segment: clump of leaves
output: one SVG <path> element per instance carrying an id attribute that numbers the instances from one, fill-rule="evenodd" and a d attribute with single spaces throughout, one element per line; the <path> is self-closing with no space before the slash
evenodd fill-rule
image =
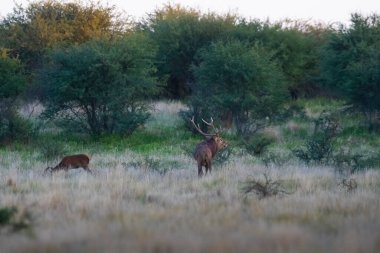
<path id="1" fill-rule="evenodd" d="M 338 185 L 342 188 L 348 192 L 352 192 L 356 190 L 358 185 L 357 184 L 356 180 L 352 178 L 348 179 L 342 179 L 342 180 Z"/>
<path id="2" fill-rule="evenodd" d="M 17 207 L 11 206 L 13 207 L 6 207 L 0 208 L 0 228 L 4 227 L 5 228 L 9 228 L 14 232 L 29 228 L 30 227 L 31 219 L 30 215 L 27 211 L 21 212 L 19 211 Z"/>
<path id="3" fill-rule="evenodd" d="M 361 162 L 363 155 L 359 154 L 353 154 L 341 151 L 340 152 L 334 155 L 333 158 L 333 163 L 339 172 L 349 171 L 350 173 L 354 173 L 355 171 L 361 167 L 362 162 Z"/>
<path id="4" fill-rule="evenodd" d="M 46 162 L 51 161 L 63 156 L 66 152 L 65 146 L 53 140 L 48 140 L 38 143 L 42 159 Z"/>
<path id="5" fill-rule="evenodd" d="M 219 151 L 214 158 L 213 162 L 215 165 L 219 165 L 221 166 L 226 165 L 229 161 L 231 157 L 233 151 L 231 147 L 229 146 L 227 146 L 227 147 Z"/>
<path id="6" fill-rule="evenodd" d="M 259 156 L 264 154 L 264 153 L 267 149 L 269 145 L 275 142 L 275 138 L 272 136 L 265 134 L 256 134 L 246 142 L 245 141 L 245 146 L 248 153 L 251 155 Z"/>
<path id="7" fill-rule="evenodd" d="M 286 191 L 283 186 L 283 182 L 280 180 L 274 180 L 269 177 L 265 172 L 263 175 L 264 179 L 249 179 L 242 183 L 241 189 L 240 189 L 244 197 L 248 197 L 248 195 L 252 193 L 256 195 L 260 199 L 262 199 L 268 197 L 280 195 L 289 194 L 290 193 Z"/>
<path id="8" fill-rule="evenodd" d="M 333 160 L 333 164 L 339 172 L 348 172 L 352 174 L 360 170 L 362 170 L 366 168 L 378 168 L 380 165 L 380 155 L 372 154 L 370 153 L 360 154 L 349 151 L 340 150 L 338 153 L 334 154 L 332 158 Z"/>
<path id="9" fill-rule="evenodd" d="M 338 120 L 336 116 L 329 113 L 324 112 L 314 123 L 314 130 L 313 134 L 309 137 L 304 147 L 300 149 L 293 150 L 294 155 L 300 159 L 308 164 L 311 162 L 320 163 L 327 163 L 331 157 L 333 149 L 333 143 L 337 136 L 340 128 Z"/>

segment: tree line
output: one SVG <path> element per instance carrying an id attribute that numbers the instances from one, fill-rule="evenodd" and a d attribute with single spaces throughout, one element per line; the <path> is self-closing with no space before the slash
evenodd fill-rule
<path id="1" fill-rule="evenodd" d="M 45 107 L 42 117 L 46 119 L 54 119 L 63 127 L 96 136 L 108 133 L 130 134 L 148 119 L 148 100 L 160 98 L 181 99 L 188 105 L 189 111 L 183 112 L 184 116 L 194 115 L 197 121 L 202 117 L 212 116 L 228 127 L 232 127 L 242 136 L 259 128 L 269 120 L 277 119 L 283 109 L 283 105 L 294 99 L 321 96 L 328 96 L 343 99 L 355 109 L 365 113 L 369 127 L 375 129 L 379 123 L 380 96 L 380 16 L 376 14 L 368 15 L 352 14 L 350 24 L 323 25 L 300 21 L 288 20 L 273 23 L 254 19 L 248 20 L 233 14 L 203 13 L 199 10 L 169 4 L 155 10 L 142 20 L 134 21 L 111 6 L 104 6 L 97 2 L 60 2 L 56 0 L 41 0 L 31 2 L 25 7 L 18 5 L 0 23 L 0 141 L 5 142 L 22 137 L 32 126 L 17 112 L 21 101 L 39 100 Z"/>

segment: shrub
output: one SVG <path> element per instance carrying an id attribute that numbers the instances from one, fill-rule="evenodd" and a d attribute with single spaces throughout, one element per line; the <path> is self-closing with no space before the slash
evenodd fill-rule
<path id="1" fill-rule="evenodd" d="M 341 181 L 338 185 L 348 192 L 352 192 L 356 190 L 358 185 L 357 184 L 356 180 L 352 178 L 348 179 L 342 179 Z"/>
<path id="2" fill-rule="evenodd" d="M 20 96 L 24 91 L 26 86 L 26 78 L 20 62 L 16 59 L 9 58 L 6 51 L 0 49 L 0 144 L 8 143 L 14 140 L 25 140 L 31 132 L 32 130 L 31 124 L 20 116 L 17 111 L 19 105 L 18 101 Z"/>
<path id="3" fill-rule="evenodd" d="M 323 51 L 322 58 L 322 77 L 324 78 L 326 86 L 333 89 L 336 93 L 349 101 L 357 110 L 362 112 L 366 115 L 368 126 L 372 129 L 379 126 L 379 120 L 380 100 L 378 94 L 380 94 L 380 74 L 379 70 L 380 58 L 379 44 L 380 38 L 380 17 L 377 13 L 369 16 L 363 16 L 359 14 L 353 14 L 351 18 L 351 23 L 349 27 L 342 26 L 332 34 L 328 42 Z"/>
<path id="4" fill-rule="evenodd" d="M 179 166 L 178 162 L 174 161 L 163 161 L 160 159 L 146 155 L 139 159 L 136 159 L 133 161 L 127 164 L 127 166 L 129 166 L 133 167 L 137 169 L 142 169 L 144 170 L 156 172 L 162 175 L 166 174 L 169 171 Z"/>
<path id="5" fill-rule="evenodd" d="M 25 229 L 29 228 L 30 227 L 31 219 L 30 214 L 27 212 L 20 212 L 18 208 L 13 206 L 11 207 L 4 207 L 0 208 L 0 227 L 10 228 L 15 232 Z"/>
<path id="6" fill-rule="evenodd" d="M 293 150 L 294 155 L 303 161 L 307 163 L 313 162 L 318 163 L 327 163 L 330 159 L 332 154 L 333 148 L 333 143 L 337 136 L 339 129 L 339 124 L 338 120 L 335 115 L 329 113 L 324 112 L 320 116 L 314 123 L 314 131 L 312 135 L 308 139 L 304 148 L 298 149 Z"/>
<path id="7" fill-rule="evenodd" d="M 224 41 L 214 42 L 208 47 L 199 51 L 199 65 L 193 67 L 195 81 L 192 86 L 193 93 L 189 100 L 189 106 L 190 110 L 196 118 L 212 116 L 219 119 L 227 119 L 233 123 L 240 135 L 248 130 L 255 131 L 265 125 L 268 119 L 275 115 L 287 97 L 287 92 L 283 78 L 282 72 L 274 61 L 272 55 L 258 45 L 253 46 L 243 42 L 233 40 L 228 42 Z"/>
<path id="8" fill-rule="evenodd" d="M 272 136 L 262 133 L 255 135 L 247 141 L 244 143 L 246 148 L 247 152 L 252 155 L 259 156 L 263 154 L 267 149 L 269 145 L 275 142 L 275 138 Z"/>
<path id="9" fill-rule="evenodd" d="M 107 133 L 131 134 L 136 128 L 144 123 L 149 118 L 147 99 L 158 92 L 157 82 L 154 76 L 155 70 L 153 63 L 155 48 L 144 35 L 136 33 L 114 41 L 92 41 L 65 49 L 57 49 L 50 54 L 50 61 L 46 63 L 40 74 L 40 79 L 45 95 L 42 99 L 46 109 L 43 115 L 50 119 L 56 118 L 65 121 L 69 124 L 78 126 L 84 131 L 94 136 L 98 136 Z"/>
<path id="10" fill-rule="evenodd" d="M 262 199 L 268 197 L 286 194 L 290 194 L 288 192 L 283 189 L 283 185 L 282 181 L 278 180 L 272 180 L 272 179 L 268 177 L 268 175 L 264 173 L 263 175 L 264 179 L 265 180 L 255 179 L 249 179 L 242 183 L 241 191 L 246 198 L 248 194 L 253 193 L 258 196 L 259 199 Z"/>
<path id="11" fill-rule="evenodd" d="M 60 143 L 56 141 L 52 140 L 46 140 L 44 141 L 38 142 L 38 147 L 39 147 L 42 158 L 45 162 L 50 162 L 48 161 L 54 160 L 58 158 L 63 156 L 66 152 L 66 150 L 64 146 Z"/>
<path id="12" fill-rule="evenodd" d="M 227 146 L 227 147 L 219 151 L 216 155 L 213 160 L 213 164 L 222 166 L 228 164 L 230 160 L 231 156 L 233 153 L 233 149 L 229 146 Z"/>

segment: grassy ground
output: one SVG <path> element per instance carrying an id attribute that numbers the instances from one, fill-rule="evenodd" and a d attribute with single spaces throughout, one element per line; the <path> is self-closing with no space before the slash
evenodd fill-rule
<path id="1" fill-rule="evenodd" d="M 52 138 L 70 153 L 82 152 L 91 154 L 91 167 L 95 172 L 95 177 L 80 170 L 73 170 L 67 173 L 61 172 L 50 177 L 42 176 L 42 170 L 49 164 L 57 161 L 45 161 L 38 147 L 15 147 L 0 150 L 0 208 L 17 207 L 18 211 L 10 222 L 2 226 L 0 214 L 0 252 L 232 252 L 377 252 L 380 248 L 380 171 L 376 169 L 364 170 L 349 176 L 357 182 L 357 188 L 351 191 L 340 183 L 344 176 L 331 167 L 305 166 L 298 162 L 275 163 L 265 167 L 255 158 L 245 154 L 232 142 L 235 151 L 228 163 L 216 167 L 211 175 L 198 179 L 195 161 L 188 155 L 184 144 L 192 146 L 201 139 L 190 135 L 182 127 L 177 112 L 184 107 L 178 103 L 157 103 L 154 116 L 144 129 L 139 130 L 129 138 L 121 140 L 110 136 L 95 142 L 87 140 L 77 141 L 72 137 L 57 136 L 44 138 Z M 247 179 L 263 180 L 264 173 L 271 179 L 278 182 L 289 194 L 261 199 L 253 194 L 243 195 L 241 189 Z M 272 151 L 287 157 L 285 138 L 281 130 L 275 128 L 268 130 L 278 137 L 278 151 L 272 146 Z M 18 224 L 23 224 L 26 229 L 16 229 Z M 291 131 L 299 131 L 293 125 Z M 303 127 L 301 123 L 295 122 L 297 126 Z"/>

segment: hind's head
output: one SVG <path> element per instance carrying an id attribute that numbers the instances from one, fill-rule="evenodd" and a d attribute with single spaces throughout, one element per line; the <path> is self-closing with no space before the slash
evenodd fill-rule
<path id="1" fill-rule="evenodd" d="M 43 175 L 44 174 L 45 175 L 49 173 L 51 174 L 53 172 L 53 168 L 51 167 L 47 167 L 44 171 Z"/>

